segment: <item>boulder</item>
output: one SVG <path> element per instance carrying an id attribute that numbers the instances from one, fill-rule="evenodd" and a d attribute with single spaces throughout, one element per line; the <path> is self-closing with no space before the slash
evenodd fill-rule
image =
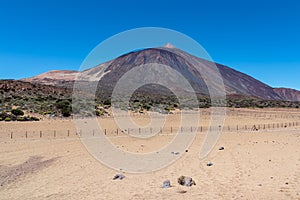
<path id="1" fill-rule="evenodd" d="M 167 180 L 163 182 L 162 188 L 170 188 L 171 186 L 170 180 Z"/>
<path id="2" fill-rule="evenodd" d="M 122 174 L 116 174 L 113 179 L 114 180 L 121 180 L 125 178 L 126 177 Z"/>
<path id="3" fill-rule="evenodd" d="M 191 177 L 182 176 L 178 178 L 178 183 L 181 185 L 185 186 L 190 187 L 197 184 L 195 182 Z"/>

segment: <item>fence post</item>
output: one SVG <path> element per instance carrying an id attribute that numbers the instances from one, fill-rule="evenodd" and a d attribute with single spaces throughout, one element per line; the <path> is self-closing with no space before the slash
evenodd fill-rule
<path id="1" fill-rule="evenodd" d="M 42 131 L 40 131 L 40 139 L 42 136 Z"/>
<path id="2" fill-rule="evenodd" d="M 68 138 L 70 134 L 70 130 L 68 130 Z"/>
<path id="3" fill-rule="evenodd" d="M 13 132 L 11 132 L 10 137 L 12 140 L 13 136 Z"/>
<path id="4" fill-rule="evenodd" d="M 56 130 L 54 130 L 54 138 L 56 138 Z"/>
<path id="5" fill-rule="evenodd" d="M 27 132 L 26 130 L 25 136 L 27 139 Z"/>

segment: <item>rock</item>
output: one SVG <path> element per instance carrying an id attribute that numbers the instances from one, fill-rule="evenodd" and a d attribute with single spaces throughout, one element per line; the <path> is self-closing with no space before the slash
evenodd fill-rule
<path id="1" fill-rule="evenodd" d="M 170 180 L 167 180 L 163 182 L 162 188 L 170 188 L 171 186 Z"/>
<path id="2" fill-rule="evenodd" d="M 125 178 L 126 177 L 122 174 L 118 174 L 114 176 L 113 180 L 121 180 Z"/>
<path id="3" fill-rule="evenodd" d="M 182 176 L 178 178 L 178 183 L 181 185 L 185 186 L 190 187 L 197 184 L 195 182 L 191 177 Z"/>
<path id="4" fill-rule="evenodd" d="M 184 194 L 188 192 L 184 190 L 180 190 L 176 192 L 182 194 Z"/>
<path id="5" fill-rule="evenodd" d="M 214 164 L 212 162 L 208 162 L 207 165 L 208 166 L 212 166 Z"/>
<path id="6" fill-rule="evenodd" d="M 219 150 L 222 151 L 226 148 L 223 147 L 220 147 Z"/>

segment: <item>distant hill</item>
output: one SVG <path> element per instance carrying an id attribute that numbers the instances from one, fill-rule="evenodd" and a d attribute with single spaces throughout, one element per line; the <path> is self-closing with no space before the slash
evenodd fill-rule
<path id="1" fill-rule="evenodd" d="M 285 100 L 292 101 L 300 101 L 300 91 L 294 89 L 284 88 L 274 88 L 274 91 L 281 97 Z"/>

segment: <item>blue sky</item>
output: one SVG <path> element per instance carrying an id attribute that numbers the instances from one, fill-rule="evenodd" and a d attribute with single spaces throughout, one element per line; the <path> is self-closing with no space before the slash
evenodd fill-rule
<path id="1" fill-rule="evenodd" d="M 84 59 L 95 46 L 106 39 L 120 32 L 139 27 L 162 27 L 172 29 L 183 33 L 193 38 L 205 48 L 214 61 L 218 62 L 250 75 L 274 87 L 282 86 L 300 89 L 300 83 L 299 79 L 300 69 L 300 4 L 298 0 L 272 1 L 260 1 L 256 0 L 248 1 L 219 0 L 203 1 L 165 1 L 161 0 L 143 1 L 113 1 L 45 0 L 41 1 L 35 0 L 18 1 L 14 0 L 0 1 L 0 79 L 9 78 L 15 79 L 32 76 L 54 69 L 71 69 L 78 70 Z"/>

